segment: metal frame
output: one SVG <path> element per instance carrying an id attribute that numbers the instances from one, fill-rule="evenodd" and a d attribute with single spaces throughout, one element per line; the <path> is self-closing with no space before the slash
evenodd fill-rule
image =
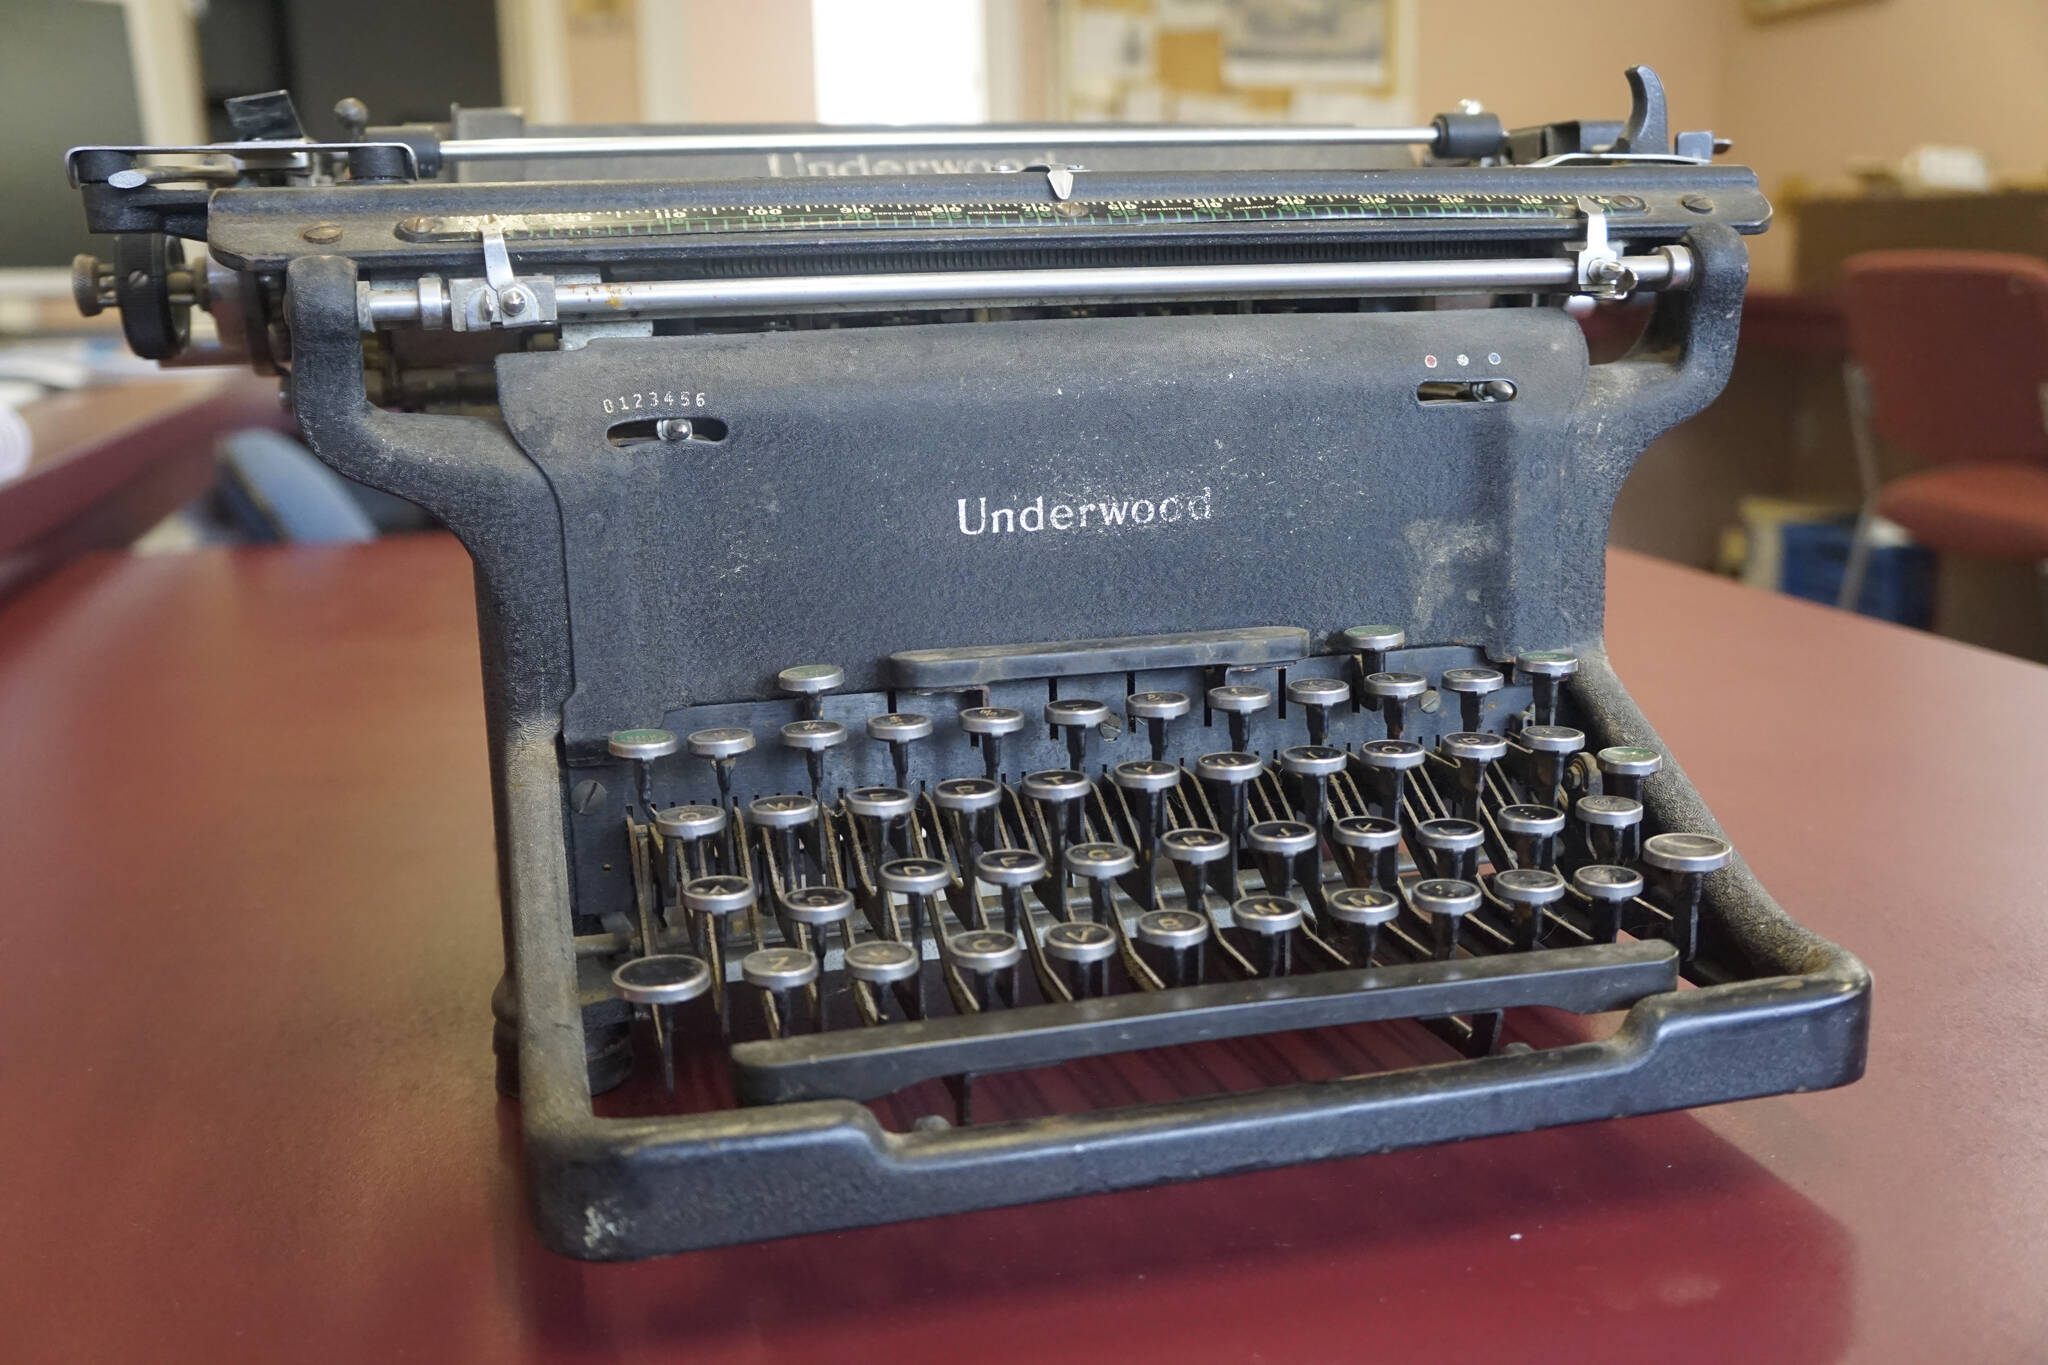
<path id="1" fill-rule="evenodd" d="M 1669 965 L 1640 950 L 1595 952 L 1588 971 L 1618 971 L 1645 988 L 1612 1038 L 1538 1053 L 1503 1053 L 1435 1067 L 1024 1123 L 892 1134 L 852 1100 L 802 1100 L 692 1117 L 612 1119 L 595 1116 L 574 941 L 573 876 L 565 832 L 564 698 L 603 661 L 572 657 L 569 567 L 558 489 L 502 425 L 477 419 L 385 413 L 365 402 L 355 266 L 345 258 L 304 256 L 289 266 L 294 399 L 310 443 L 341 472 L 430 506 L 474 556 L 508 952 L 499 1037 L 516 1068 L 533 1205 L 542 1240 L 565 1255 L 617 1259 L 1036 1200 L 1845 1083 L 1863 1071 L 1870 978 L 1853 956 L 1793 923 L 1738 861 L 1709 879 L 1702 932 L 1733 977 L 1686 991 L 1659 989 Z M 1731 365 L 1746 260 L 1732 230 L 1703 224 L 1683 240 L 1696 266 L 1690 289 L 1664 296 L 1637 353 L 1589 373 L 1560 477 L 1573 492 L 1560 521 L 1543 505 L 1550 556 L 1510 584 L 1541 621 L 1562 621 L 1584 664 L 1573 686 L 1576 719 L 1594 744 L 1659 742 L 1608 667 L 1600 638 L 1605 530 L 1614 493 L 1647 442 L 1717 394 Z M 1453 961 L 1382 974 L 1387 1001 L 1424 1009 L 1512 1005 L 1526 999 L 1533 972 Z M 1691 785 L 1671 767 L 1646 796 L 1656 826 L 1719 833 Z M 1219 990 L 1200 998 L 1225 1011 L 1261 993 Z M 1592 1007 L 1615 997 L 1597 992 L 1557 999 Z"/>

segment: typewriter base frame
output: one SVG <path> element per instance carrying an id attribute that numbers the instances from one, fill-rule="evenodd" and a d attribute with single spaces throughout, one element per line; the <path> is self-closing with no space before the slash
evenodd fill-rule
<path id="1" fill-rule="evenodd" d="M 583 1259 L 618 1260 L 1122 1189 L 1846 1084 L 1863 1074 L 1871 979 L 1854 956 L 1796 925 L 1738 861 L 1712 879 L 1705 921 L 1769 975 L 1729 984 L 1660 993 L 1636 1002 L 1610 1039 L 1425 1068 L 1026 1122 L 894 1134 L 854 1101 L 807 1101 L 681 1117 L 614 1119 L 594 1116 L 570 937 L 552 742 L 533 737 L 505 755 L 511 802 L 510 925 L 526 1162 L 536 1227 L 550 1249 Z M 1659 743 L 1595 646 L 1583 646 L 1579 696 L 1597 743 Z M 1672 771 L 1648 804 L 1661 825 L 1719 832 L 1681 772 Z"/>

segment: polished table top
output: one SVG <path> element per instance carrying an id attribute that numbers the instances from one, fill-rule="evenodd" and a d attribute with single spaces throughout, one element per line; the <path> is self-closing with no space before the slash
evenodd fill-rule
<path id="1" fill-rule="evenodd" d="M 1857 950 L 1877 978 L 1869 1076 L 1847 1089 L 611 1267 L 559 1260 L 537 1247 L 520 1201 L 516 1111 L 493 1096 L 487 999 L 500 967 L 489 805 L 467 562 L 449 540 L 426 537 L 364 546 L 80 560 L 0 609 L 0 1067 L 10 1104 L 0 1131 L 0 1358 L 12 1361 L 1266 1360 L 2040 1360 L 2048 1349 L 2048 859 L 2042 853 L 2048 670 L 1624 555 L 1613 558 L 1609 635 L 1617 667 L 1760 875 L 1797 918 Z"/>

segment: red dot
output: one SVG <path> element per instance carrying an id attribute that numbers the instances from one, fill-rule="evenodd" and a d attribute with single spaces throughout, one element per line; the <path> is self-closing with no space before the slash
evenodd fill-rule
<path id="1" fill-rule="evenodd" d="M 1433 355 L 1425 355 L 1423 362 L 1426 368 L 1436 368 L 1438 363 L 1437 356 Z"/>

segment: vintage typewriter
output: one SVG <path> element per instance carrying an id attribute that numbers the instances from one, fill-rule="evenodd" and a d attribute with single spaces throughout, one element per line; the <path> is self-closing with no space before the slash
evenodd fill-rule
<path id="1" fill-rule="evenodd" d="M 1648 442 L 1713 399 L 1731 367 L 1751 234 L 1769 218 L 1752 172 L 1717 163 L 1710 133 L 1670 133 L 1655 75 L 1634 69 L 1630 117 L 1510 130 L 1471 109 L 1410 129 L 538 130 L 486 110 L 445 125 L 374 128 L 347 106 L 343 141 L 309 141 L 282 96 L 237 101 L 238 141 L 203 148 L 78 147 L 68 169 L 113 259 L 78 263 L 80 305 L 117 308 L 134 349 L 169 362 L 240 358 L 281 375 L 310 445 L 337 471 L 430 508 L 474 556 L 508 963 L 495 1006 L 502 1087 L 520 1098 L 534 1214 L 547 1245 L 580 1258 L 630 1258 L 1847 1083 L 1864 1067 L 1870 981 L 1854 957 L 1796 925 L 1755 882 L 1611 671 L 1602 647 L 1603 549 L 1614 495 Z M 1638 305 L 1644 330 L 1620 358 L 1593 365 L 1577 312 Z M 1625 1010 L 1611 1034 L 1524 1025 Z M 189 346 L 192 309 L 211 312 L 220 342 Z"/>

